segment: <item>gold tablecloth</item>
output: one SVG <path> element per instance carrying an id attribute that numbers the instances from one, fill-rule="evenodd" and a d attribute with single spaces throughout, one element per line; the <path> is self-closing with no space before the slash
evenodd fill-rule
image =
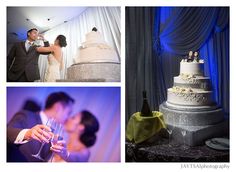
<path id="1" fill-rule="evenodd" d="M 162 128 L 166 128 L 166 126 L 164 122 L 163 114 L 157 111 L 153 111 L 153 116 L 147 117 L 141 116 L 141 112 L 137 112 L 132 115 L 128 123 L 126 133 L 126 138 L 131 141 L 133 141 L 136 143 L 140 143 L 150 138 L 159 132 Z"/>

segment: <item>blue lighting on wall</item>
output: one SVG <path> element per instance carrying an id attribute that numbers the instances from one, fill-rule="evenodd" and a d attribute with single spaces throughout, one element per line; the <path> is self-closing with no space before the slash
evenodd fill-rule
<path id="1" fill-rule="evenodd" d="M 23 41 L 27 39 L 27 30 L 23 28 L 20 28 L 16 31 L 18 39 L 21 41 Z"/>
<path id="2" fill-rule="evenodd" d="M 153 47 L 155 55 L 154 56 L 159 59 L 162 66 L 162 61 L 169 60 L 166 56 L 176 58 L 186 55 L 190 50 L 199 51 L 199 55 L 201 59 L 204 59 L 205 63 L 204 67 L 205 75 L 210 77 L 214 93 L 214 97 L 217 103 L 229 112 L 229 100 L 226 102 L 224 97 L 229 97 L 229 90 L 226 89 L 229 87 L 229 25 L 227 20 L 229 17 L 229 8 L 225 7 L 220 8 L 218 7 L 156 7 L 155 18 L 153 32 L 154 38 Z M 184 41 L 186 35 L 195 39 L 196 38 L 196 42 L 191 42 L 191 46 Z M 191 34 L 182 31 L 189 31 L 189 29 L 194 30 L 192 27 L 200 27 Z M 207 25 L 201 26 L 200 24 L 204 23 Z M 198 38 L 199 34 L 202 38 Z M 222 37 L 224 42 L 221 41 Z M 225 92 L 221 90 L 225 90 Z"/>

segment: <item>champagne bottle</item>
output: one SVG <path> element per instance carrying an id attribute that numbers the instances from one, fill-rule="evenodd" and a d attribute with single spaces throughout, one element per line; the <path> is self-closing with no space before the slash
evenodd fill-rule
<path id="1" fill-rule="evenodd" d="M 146 91 L 143 91 L 143 102 L 141 112 L 141 116 L 152 116 L 152 111 L 151 111 L 147 100 Z"/>

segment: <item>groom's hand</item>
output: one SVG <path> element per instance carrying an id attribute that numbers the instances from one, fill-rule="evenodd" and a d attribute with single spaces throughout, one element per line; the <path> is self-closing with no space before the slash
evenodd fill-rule
<path id="1" fill-rule="evenodd" d="M 49 141 L 52 136 L 51 130 L 48 126 L 44 125 L 37 125 L 33 127 L 27 131 L 24 137 L 24 139 L 29 140 L 36 140 L 40 142 L 44 142 L 49 143 Z"/>

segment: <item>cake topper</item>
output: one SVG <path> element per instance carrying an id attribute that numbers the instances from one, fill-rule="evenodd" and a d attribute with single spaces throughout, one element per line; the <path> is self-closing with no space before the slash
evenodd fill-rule
<path id="1" fill-rule="evenodd" d="M 194 52 L 194 62 L 199 62 L 198 52 L 196 52 L 198 51 Z"/>
<path id="2" fill-rule="evenodd" d="M 187 58 L 187 62 L 192 62 L 193 60 L 193 51 L 189 51 L 188 57 Z"/>
<path id="3" fill-rule="evenodd" d="M 92 31 L 97 32 L 97 28 L 95 26 L 94 28 L 93 26 Z"/>

